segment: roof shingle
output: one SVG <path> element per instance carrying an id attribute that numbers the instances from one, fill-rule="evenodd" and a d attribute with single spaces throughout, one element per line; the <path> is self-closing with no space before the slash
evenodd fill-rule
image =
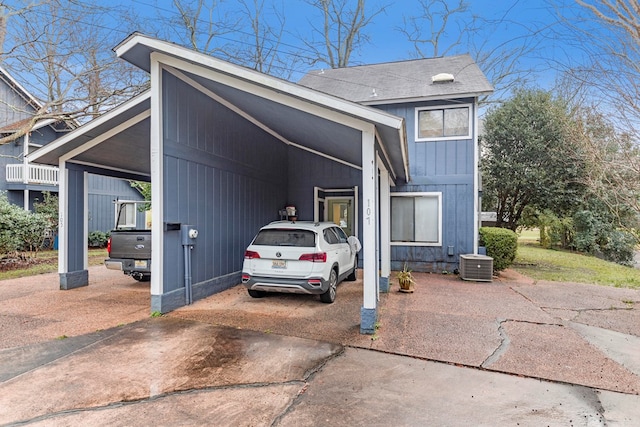
<path id="1" fill-rule="evenodd" d="M 305 75 L 297 84 L 351 101 L 368 104 L 379 104 L 417 100 L 454 98 L 487 94 L 492 92 L 493 88 L 469 54 L 455 56 L 366 65 L 335 69 L 315 70 Z M 454 75 L 455 81 L 447 83 L 433 83 L 431 77 L 441 73 L 448 73 Z"/>

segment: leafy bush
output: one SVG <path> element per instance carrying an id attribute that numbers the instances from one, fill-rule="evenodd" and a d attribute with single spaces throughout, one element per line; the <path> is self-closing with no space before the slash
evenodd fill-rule
<path id="1" fill-rule="evenodd" d="M 49 225 L 47 218 L 41 214 L 36 214 L 26 211 L 19 207 L 10 203 L 5 193 L 0 195 L 0 254 L 4 255 L 21 250 L 38 251 L 42 245 L 45 231 Z"/>
<path id="2" fill-rule="evenodd" d="M 624 265 L 632 266 L 634 262 L 634 254 L 637 243 L 636 237 L 631 233 L 620 230 L 613 230 L 608 234 L 606 244 L 601 246 L 601 250 L 606 260 L 618 263 Z"/>
<path id="3" fill-rule="evenodd" d="M 24 211 L 8 201 L 6 194 L 0 194 L 0 255 L 5 255 L 17 251 L 20 245 L 20 240 L 16 231 L 16 227 L 17 217 Z"/>
<path id="4" fill-rule="evenodd" d="M 613 225 L 602 220 L 598 215 L 591 211 L 585 210 L 574 213 L 574 218 L 575 236 L 573 242 L 573 248 L 579 251 L 596 255 L 601 254 L 604 259 L 624 265 L 633 265 L 634 253 L 638 240 L 637 236 L 630 232 L 616 229 Z"/>
<path id="5" fill-rule="evenodd" d="M 91 231 L 88 236 L 88 246 L 91 247 L 103 248 L 106 247 L 109 236 L 109 234 L 101 231 Z"/>
<path id="6" fill-rule="evenodd" d="M 479 229 L 480 239 L 480 244 L 486 247 L 487 255 L 493 258 L 493 267 L 494 271 L 500 271 L 505 269 L 511 265 L 515 260 L 517 249 L 517 234 L 510 230 L 504 228 L 490 227 L 483 227 Z"/>
<path id="7" fill-rule="evenodd" d="M 49 223 L 49 229 L 55 234 L 57 231 L 58 225 L 59 203 L 59 199 L 57 195 L 49 192 L 43 192 L 43 201 L 36 200 L 34 203 L 34 209 L 35 213 L 41 214 L 46 218 Z"/>
<path id="8" fill-rule="evenodd" d="M 602 233 L 603 229 L 603 225 L 599 219 L 591 211 L 583 210 L 575 213 L 573 217 L 574 221 L 575 235 L 573 246 L 577 251 L 593 254 L 599 250 L 598 239 L 598 235 Z"/>
<path id="9" fill-rule="evenodd" d="M 49 225 L 49 221 L 43 214 L 31 213 L 23 210 L 21 215 L 17 216 L 16 221 L 17 233 L 22 249 L 37 252 L 41 247 L 43 243 L 45 231 Z"/>

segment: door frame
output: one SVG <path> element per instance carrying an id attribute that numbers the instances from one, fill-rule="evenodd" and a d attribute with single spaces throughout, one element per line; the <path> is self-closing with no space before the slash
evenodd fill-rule
<path id="1" fill-rule="evenodd" d="M 352 213 L 351 211 L 352 218 L 347 218 L 352 220 L 351 227 L 351 235 L 355 235 L 354 232 L 354 227 L 356 226 L 355 217 L 355 196 L 325 196 L 325 203 L 324 216 L 323 221 L 329 221 L 330 208 L 329 208 L 331 201 L 341 200 L 345 200 L 349 201 L 352 205 Z"/>
<path id="2" fill-rule="evenodd" d="M 327 201 L 333 199 L 347 199 L 351 198 L 353 201 L 353 235 L 359 238 L 359 215 L 358 192 L 358 185 L 350 188 L 343 188 L 327 189 L 315 186 L 314 189 L 314 222 L 324 221 L 328 214 L 327 212 L 328 206 Z M 324 218 L 320 219 L 320 206 L 321 202 L 324 206 Z"/>

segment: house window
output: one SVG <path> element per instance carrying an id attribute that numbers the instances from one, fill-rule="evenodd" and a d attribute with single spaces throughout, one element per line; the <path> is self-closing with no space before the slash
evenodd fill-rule
<path id="1" fill-rule="evenodd" d="M 119 206 L 120 211 L 117 214 L 117 229 L 126 228 L 136 228 L 136 208 L 135 204 L 131 203 L 124 203 Z"/>
<path id="2" fill-rule="evenodd" d="M 431 246 L 441 246 L 441 232 L 442 224 L 441 205 L 442 193 L 391 193 L 391 243 L 398 245 Z"/>
<path id="3" fill-rule="evenodd" d="M 438 140 L 449 139 L 462 139 L 471 138 L 471 122 L 470 105 L 451 108 L 422 108 L 416 110 L 416 141 Z"/>

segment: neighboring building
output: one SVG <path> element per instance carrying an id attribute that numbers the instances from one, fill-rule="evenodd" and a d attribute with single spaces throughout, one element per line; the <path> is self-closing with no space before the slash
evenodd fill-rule
<path id="1" fill-rule="evenodd" d="M 452 271 L 458 267 L 459 255 L 477 253 L 477 228 L 479 220 L 478 175 L 478 113 L 478 97 L 492 92 L 492 87 L 469 55 L 456 56 L 359 66 L 309 72 L 298 84 L 364 105 L 371 106 L 405 119 L 410 179 L 406 182 L 399 182 L 391 188 L 391 261 L 393 269 L 401 270 L 405 261 L 413 271 Z"/>
<path id="2" fill-rule="evenodd" d="M 0 191 L 6 192 L 8 200 L 15 205 L 21 206 L 26 210 L 33 210 L 34 202 L 43 200 L 43 192 L 58 193 L 59 174 L 58 167 L 52 166 L 31 164 L 27 162 L 27 155 L 79 126 L 74 121 L 58 121 L 50 119 L 38 121 L 32 128 L 30 132 L 10 143 L 0 146 Z M 88 227 L 89 231 L 107 231 L 113 228 L 115 207 L 112 201 L 117 198 L 121 199 L 140 200 L 142 196 L 125 180 L 89 174 L 88 179 L 89 196 L 88 201 L 89 222 Z M 37 100 L 6 71 L 0 67 L 0 138 L 9 135 L 28 124 L 34 113 L 42 108 L 42 104 Z"/>
<path id="3" fill-rule="evenodd" d="M 150 74 L 149 90 L 29 155 L 32 161 L 65 169 L 65 180 L 60 188 L 61 208 L 67 212 L 61 223 L 59 282 L 62 290 L 90 284 L 85 253 L 76 245 L 84 236 L 86 216 L 80 208 L 88 196 L 84 182 L 87 170 L 122 178 L 151 180 L 153 196 L 151 311 L 167 312 L 187 303 L 187 294 L 197 300 L 240 283 L 244 251 L 260 226 L 279 218 L 295 205 L 298 220 L 331 220 L 359 238 L 363 245 L 359 255 L 363 288 L 360 330 L 364 333 L 375 333 L 379 292 L 388 286 L 392 268 L 399 269 L 406 260 L 415 270 L 452 270 L 458 265 L 458 254 L 476 253 L 478 224 L 477 97 L 491 92 L 491 87 L 469 56 L 366 66 L 312 73 L 297 85 L 174 44 L 134 33 L 114 49 L 118 56 Z M 182 229 L 195 228 L 200 232 L 187 257 Z"/>

